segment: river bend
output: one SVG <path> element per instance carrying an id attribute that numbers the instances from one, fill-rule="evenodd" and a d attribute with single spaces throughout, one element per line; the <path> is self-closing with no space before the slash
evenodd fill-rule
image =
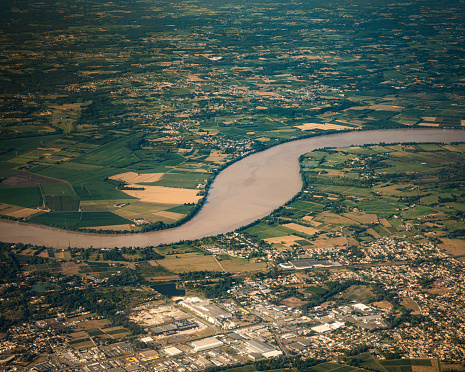
<path id="1" fill-rule="evenodd" d="M 265 216 L 292 198 L 302 188 L 298 160 L 300 155 L 319 148 L 383 143 L 436 142 L 465 142 L 465 130 L 429 129 L 394 129 L 392 130 L 358 131 L 320 136 L 288 142 L 249 156 L 231 165 L 219 173 L 211 185 L 206 201 L 197 215 L 181 226 L 171 229 L 146 233 L 105 235 L 73 232 L 40 226 L 8 221 L 0 221 L 0 241 L 15 243 L 20 242 L 57 248 L 82 247 L 107 248 L 129 246 L 146 246 L 173 243 L 183 240 L 190 240 L 232 231 Z"/>

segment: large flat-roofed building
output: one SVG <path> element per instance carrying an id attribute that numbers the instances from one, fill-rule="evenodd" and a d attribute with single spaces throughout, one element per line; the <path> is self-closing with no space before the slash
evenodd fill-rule
<path id="1" fill-rule="evenodd" d="M 179 349 L 173 346 L 171 347 L 167 347 L 164 349 L 164 353 L 167 355 L 172 356 L 177 356 L 182 354 L 183 353 L 182 350 Z"/>
<path id="2" fill-rule="evenodd" d="M 164 334 L 166 335 L 198 328 L 199 325 L 194 321 L 189 320 L 185 319 L 171 323 L 157 326 L 149 328 L 150 332 L 154 335 L 160 335 Z"/>
<path id="3" fill-rule="evenodd" d="M 325 324 L 313 327 L 311 329 L 319 333 L 323 333 L 329 331 L 345 326 L 345 323 L 343 322 L 336 321 L 329 323 L 325 323 Z"/>
<path id="4" fill-rule="evenodd" d="M 226 320 L 232 317 L 231 313 L 209 302 L 200 299 L 196 297 L 190 297 L 192 298 L 187 298 L 179 304 L 187 308 L 192 311 L 199 316 L 205 319 L 214 324 L 218 323 L 222 323 Z"/>
<path id="5" fill-rule="evenodd" d="M 277 350 L 268 344 L 262 341 L 256 339 L 252 339 L 245 342 L 245 345 L 250 354 L 259 354 L 263 356 L 264 357 L 269 358 L 278 356 L 283 355 L 281 351 Z"/>
<path id="6" fill-rule="evenodd" d="M 222 346 L 224 343 L 216 338 L 214 337 L 209 337 L 211 338 L 207 338 L 192 342 L 191 344 L 196 352 L 198 352 L 218 347 Z"/>

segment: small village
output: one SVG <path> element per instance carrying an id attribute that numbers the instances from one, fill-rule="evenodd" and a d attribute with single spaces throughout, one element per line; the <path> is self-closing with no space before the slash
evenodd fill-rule
<path id="1" fill-rule="evenodd" d="M 450 257 L 432 244 L 422 246 L 383 239 L 367 248 L 366 260 L 357 265 L 347 262 L 342 266 L 313 267 L 307 262 L 299 268 L 298 258 L 293 261 L 298 268 L 280 268 L 272 279 L 256 276 L 241 280 L 227 290 L 227 300 L 211 300 L 188 296 L 162 298 L 153 291 L 153 301 L 133 309 L 129 318 L 141 327 L 142 335 L 127 341 L 120 337 L 122 330 L 109 331 L 104 329 L 83 332 L 87 324 L 103 319 L 87 312 L 60 314 L 56 317 L 12 327 L 7 340 L 0 341 L 1 370 L 18 370 L 10 362 L 16 355 L 10 352 L 19 348 L 32 354 L 40 354 L 43 361 L 33 366 L 35 371 L 46 372 L 57 368 L 61 370 L 94 372 L 151 371 L 194 371 L 212 367 L 240 365 L 263 359 L 297 355 L 318 360 L 340 362 L 356 347 L 369 350 L 382 359 L 391 354 L 404 357 L 459 362 L 465 359 L 465 350 L 459 340 L 465 336 L 465 295 L 459 290 L 465 283 L 463 263 Z M 376 287 L 385 294 L 383 300 L 371 293 L 370 300 L 361 303 L 337 295 L 317 306 L 304 308 L 298 298 L 282 296 L 291 289 L 299 296 L 324 290 L 329 284 L 353 283 L 350 288 L 358 287 L 369 293 Z M 370 261 L 369 257 L 383 257 L 391 252 L 393 245 L 404 247 L 394 264 Z M 76 348 L 76 336 L 68 337 L 72 334 L 79 333 L 86 347 Z M 418 261 L 418 251 L 427 250 L 430 259 Z M 207 246 L 208 250 L 216 254 L 224 253 L 218 248 Z M 248 241 L 251 249 L 256 245 Z"/>

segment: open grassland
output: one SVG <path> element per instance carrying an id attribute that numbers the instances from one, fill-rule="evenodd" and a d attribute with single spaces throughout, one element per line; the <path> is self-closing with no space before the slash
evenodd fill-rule
<path id="1" fill-rule="evenodd" d="M 0 183 L 0 202 L 13 205 L 29 208 L 34 208 L 42 206 L 43 202 L 42 195 L 39 186 L 24 186 L 26 187 L 7 186 Z"/>
<path id="2" fill-rule="evenodd" d="M 197 252 L 193 253 L 176 254 L 174 257 L 170 256 L 164 257 L 166 258 L 158 262 L 161 265 L 168 270 L 174 273 L 178 273 L 187 272 L 191 271 L 193 267 L 197 270 L 223 271 L 218 263 L 213 256 L 209 255 L 203 255 Z"/>
<path id="3" fill-rule="evenodd" d="M 40 189 L 43 196 L 45 200 L 45 206 L 53 211 L 77 211 L 79 208 L 80 200 L 76 194 L 71 186 L 67 183 L 55 183 L 51 184 L 46 184 L 40 185 Z"/>
<path id="4" fill-rule="evenodd" d="M 231 273 L 238 273 L 259 271 L 267 268 L 266 262 L 258 262 L 254 259 L 249 259 L 234 257 L 227 256 L 227 257 L 221 259 L 220 262 L 225 271 Z"/>
<path id="5" fill-rule="evenodd" d="M 26 218 L 36 214 L 39 212 L 37 209 L 28 208 L 24 208 L 17 206 L 12 205 L 3 203 L 0 203 L 0 214 L 17 218 Z"/>
<path id="6" fill-rule="evenodd" d="M 279 246 L 282 246 L 282 248 L 288 248 L 288 249 L 294 244 L 303 241 L 301 237 L 293 235 L 288 235 L 290 236 L 284 236 L 264 239 L 267 243 L 274 244 L 277 248 L 279 251 Z"/>
<path id="7" fill-rule="evenodd" d="M 318 230 L 314 228 L 301 225 L 294 223 L 288 223 L 281 226 L 283 226 L 290 229 L 309 235 L 313 235 L 314 233 L 318 231 Z"/>
<path id="8" fill-rule="evenodd" d="M 114 225 L 130 224 L 133 222 L 109 212 L 49 212 L 31 218 L 32 222 L 61 227 L 69 227 L 90 228 L 99 226 Z"/>
<path id="9" fill-rule="evenodd" d="M 175 171 L 177 172 L 165 173 L 154 185 L 160 186 L 175 187 L 192 189 L 196 189 L 198 185 L 205 185 L 207 181 L 211 179 L 211 174 L 209 174 L 198 172 L 183 172 Z"/>
<path id="10" fill-rule="evenodd" d="M 290 235 L 296 232 L 295 231 L 279 225 L 268 225 L 263 223 L 259 223 L 245 230 L 246 232 L 255 236 L 260 239 L 266 239 L 271 238 L 282 237 Z"/>

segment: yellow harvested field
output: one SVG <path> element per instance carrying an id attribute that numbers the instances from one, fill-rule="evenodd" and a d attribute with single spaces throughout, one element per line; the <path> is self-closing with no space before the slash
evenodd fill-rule
<path id="1" fill-rule="evenodd" d="M 346 246 L 347 243 L 346 238 L 342 237 L 334 237 L 336 238 L 332 238 L 326 239 L 330 242 L 329 243 L 334 245 L 335 246 Z"/>
<path id="2" fill-rule="evenodd" d="M 392 226 L 388 220 L 384 218 L 380 218 L 379 220 L 382 225 L 386 227 L 392 227 Z"/>
<path id="3" fill-rule="evenodd" d="M 371 228 L 366 230 L 368 231 L 367 232 L 371 235 L 376 239 L 382 238 L 380 237 L 382 236 L 373 229 Z"/>
<path id="4" fill-rule="evenodd" d="M 429 122 L 432 122 L 436 120 L 436 117 L 422 117 L 422 120 Z"/>
<path id="5" fill-rule="evenodd" d="M 163 186 L 144 186 L 144 190 L 122 190 L 127 194 L 134 197 L 139 199 L 144 202 L 156 203 L 175 204 L 193 203 L 197 203 L 201 196 L 197 196 L 198 190 L 165 187 Z M 129 185 L 129 187 L 140 187 L 140 185 Z"/>
<path id="6" fill-rule="evenodd" d="M 284 224 L 283 226 L 299 232 L 306 233 L 304 234 L 312 235 L 320 230 L 310 227 L 303 226 L 295 223 L 287 223 L 289 224 Z"/>
<path id="7" fill-rule="evenodd" d="M 196 75 L 189 74 L 188 76 L 187 76 L 189 80 L 194 81 L 205 81 L 205 80 Z"/>
<path id="8" fill-rule="evenodd" d="M 450 145 L 443 145 L 440 147 L 442 147 L 447 150 L 449 151 L 456 152 L 462 152 L 462 151 L 455 147 Z M 462 121 L 462 125 L 464 125 L 463 122 L 465 122 L 463 119 Z"/>
<path id="9" fill-rule="evenodd" d="M 322 224 L 323 223 L 315 221 L 313 216 L 304 216 L 302 219 L 311 223 L 312 225 L 317 227 L 318 226 Z"/>
<path id="10" fill-rule="evenodd" d="M 269 96 L 280 97 L 281 95 L 275 92 L 266 92 L 258 91 L 253 93 L 257 94 L 255 95 L 262 96 Z"/>
<path id="11" fill-rule="evenodd" d="M 461 126 L 465 126 L 465 120 L 461 120 Z"/>
<path id="12" fill-rule="evenodd" d="M 406 297 L 402 300 L 401 305 L 403 305 L 407 310 L 411 310 L 413 312 L 410 314 L 415 315 L 420 315 L 420 309 L 415 301 L 409 297 Z"/>
<path id="13" fill-rule="evenodd" d="M 22 208 L 18 210 L 13 210 L 13 208 L 10 208 L 12 209 L 8 212 L 2 211 L 3 214 L 17 218 L 25 218 L 35 214 L 37 214 L 38 210 L 37 209 L 27 208 Z"/>
<path id="14" fill-rule="evenodd" d="M 440 248 L 446 250 L 446 252 L 454 256 L 465 255 L 465 241 L 463 240 L 457 239 L 441 238 L 442 244 L 438 244 Z"/>
<path id="15" fill-rule="evenodd" d="M 347 126 L 331 124 L 325 123 L 327 124 L 315 123 L 304 123 L 304 124 L 296 126 L 294 126 L 302 130 L 311 130 L 315 129 L 326 130 L 343 130 L 348 128 Z"/>
<path id="16" fill-rule="evenodd" d="M 393 306 L 390 302 L 386 301 L 382 301 L 378 302 L 374 302 L 373 305 L 379 308 L 386 309 L 392 309 L 393 307 Z"/>
<path id="17" fill-rule="evenodd" d="M 234 273 L 241 272 L 250 272 L 262 270 L 266 268 L 267 266 L 266 262 L 255 262 L 253 259 L 249 260 L 235 257 L 231 257 L 230 259 L 226 260 L 220 260 L 222 266 L 226 272 Z"/>
<path id="18" fill-rule="evenodd" d="M 160 211 L 156 213 L 153 214 L 156 216 L 158 216 L 175 220 L 178 220 L 184 216 L 183 214 L 179 213 L 172 212 L 166 211 Z"/>
<path id="19" fill-rule="evenodd" d="M 208 157 L 208 158 L 204 159 L 207 161 L 211 161 L 214 162 L 221 161 L 227 157 L 229 155 L 213 150 Z"/>
<path id="20" fill-rule="evenodd" d="M 119 174 L 110 177 L 108 178 L 115 180 L 119 180 L 125 182 L 129 184 L 146 183 L 155 182 L 159 180 L 160 180 L 164 173 L 147 173 L 141 174 L 134 172 L 127 172 Z"/>
<path id="21" fill-rule="evenodd" d="M 276 237 L 265 239 L 264 239 L 267 243 L 272 244 L 282 244 L 286 246 L 289 246 L 293 244 L 298 240 L 302 240 L 304 238 L 294 235 L 290 235 L 288 236 Z"/>
<path id="22" fill-rule="evenodd" d="M 317 239 L 312 243 L 315 247 L 316 248 L 334 248 L 334 244 L 332 244 L 329 240 L 325 239 Z"/>
<path id="23" fill-rule="evenodd" d="M 342 111 L 352 110 L 359 111 L 364 110 L 368 108 L 368 106 L 353 106 L 355 107 L 350 107 Z"/>
<path id="24" fill-rule="evenodd" d="M 439 127 L 439 124 L 435 123 L 429 123 L 423 122 L 418 124 L 420 126 L 436 127 Z"/>
<path id="25" fill-rule="evenodd" d="M 172 255 L 166 256 L 163 260 L 159 262 L 163 267 L 174 273 L 178 273 L 192 271 L 200 271 L 204 270 L 217 271 L 223 271 L 222 269 L 215 259 L 214 256 L 210 255 L 204 256 L 197 253 L 186 253 L 188 254 L 177 255 L 172 258 Z"/>
<path id="26" fill-rule="evenodd" d="M 348 218 L 357 222 L 364 224 L 370 223 L 378 221 L 378 218 L 376 214 L 366 214 L 363 212 L 352 212 L 348 213 L 344 213 L 343 215 Z"/>
<path id="27" fill-rule="evenodd" d="M 317 248 L 330 248 L 346 246 L 347 243 L 346 238 L 342 237 L 329 238 L 325 233 L 324 235 L 320 235 L 320 238 L 313 241 L 312 240 L 312 245 L 314 245 L 316 249 Z M 305 247 L 310 249 L 312 248 L 310 247 Z"/>
<path id="28" fill-rule="evenodd" d="M 344 216 L 325 211 L 316 217 L 323 222 L 329 224 L 329 223 L 342 224 L 353 224 L 353 220 Z"/>

